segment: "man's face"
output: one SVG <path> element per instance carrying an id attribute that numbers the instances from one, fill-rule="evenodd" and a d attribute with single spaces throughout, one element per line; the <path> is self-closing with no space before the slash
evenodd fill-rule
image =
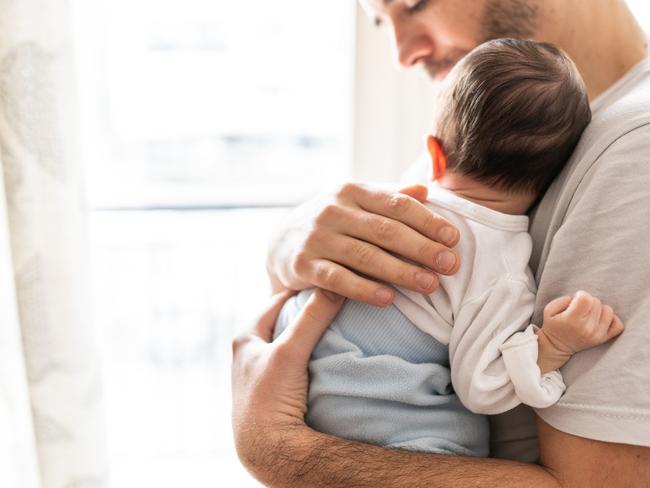
<path id="1" fill-rule="evenodd" d="M 406 68 L 420 64 L 433 79 L 442 79 L 461 58 L 479 44 L 491 39 L 507 37 L 520 38 L 531 38 L 536 32 L 539 0 L 361 0 L 364 7 L 375 24 L 391 33 L 394 49 L 399 63 Z"/>

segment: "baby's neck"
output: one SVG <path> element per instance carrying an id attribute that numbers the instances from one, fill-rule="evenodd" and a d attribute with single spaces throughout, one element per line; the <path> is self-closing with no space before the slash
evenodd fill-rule
<path id="1" fill-rule="evenodd" d="M 460 197 L 471 201 L 475 203 L 502 213 L 517 215 L 525 215 L 535 199 L 535 195 L 531 193 L 512 193 L 497 189 L 476 181 L 466 176 L 449 172 L 437 180 L 435 184 L 443 188 L 453 192 Z"/>

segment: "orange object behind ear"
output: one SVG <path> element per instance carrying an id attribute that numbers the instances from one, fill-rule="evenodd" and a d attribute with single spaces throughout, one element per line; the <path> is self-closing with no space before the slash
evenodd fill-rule
<path id="1" fill-rule="evenodd" d="M 436 137 L 429 135 L 427 139 L 427 147 L 432 159 L 433 169 L 433 179 L 436 180 L 443 176 L 447 167 L 447 158 L 444 152 L 441 141 Z"/>

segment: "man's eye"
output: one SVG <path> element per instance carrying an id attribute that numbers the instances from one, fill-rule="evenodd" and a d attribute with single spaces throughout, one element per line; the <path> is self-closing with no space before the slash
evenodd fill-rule
<path id="1" fill-rule="evenodd" d="M 417 13 L 425 9 L 429 2 L 429 0 L 419 0 L 418 2 L 408 8 L 409 13 Z"/>
<path id="2" fill-rule="evenodd" d="M 406 11 L 410 14 L 415 14 L 424 10 L 429 4 L 431 0 L 419 0 L 412 5 L 406 5 Z M 378 16 L 373 17 L 373 23 L 375 27 L 381 27 L 383 24 L 383 20 Z"/>

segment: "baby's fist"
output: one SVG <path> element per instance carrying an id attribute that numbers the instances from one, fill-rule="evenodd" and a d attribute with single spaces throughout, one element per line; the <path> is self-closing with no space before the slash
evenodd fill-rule
<path id="1" fill-rule="evenodd" d="M 597 298 L 584 291 L 579 291 L 572 297 L 561 297 L 549 303 L 544 309 L 544 322 L 542 331 L 557 350 L 566 355 L 571 355 L 578 352 L 601 344 L 620 334 L 623 330 L 623 325 L 621 321 L 614 313 L 612 307 L 605 305 Z"/>

